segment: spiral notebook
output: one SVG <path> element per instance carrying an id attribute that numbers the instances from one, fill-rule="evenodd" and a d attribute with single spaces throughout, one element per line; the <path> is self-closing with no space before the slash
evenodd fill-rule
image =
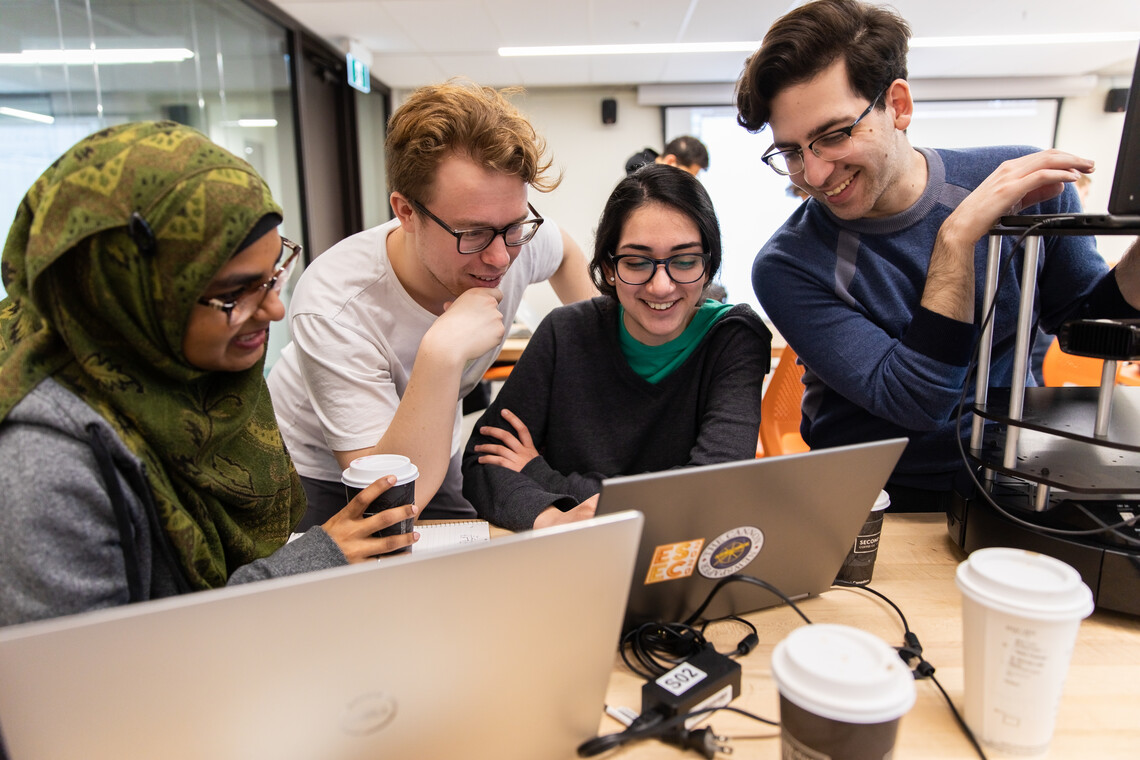
<path id="1" fill-rule="evenodd" d="M 428 552 L 453 547 L 490 541 L 489 523 L 481 520 L 423 524 L 417 524 L 414 529 L 420 534 L 420 538 L 412 547 L 412 553 Z"/>

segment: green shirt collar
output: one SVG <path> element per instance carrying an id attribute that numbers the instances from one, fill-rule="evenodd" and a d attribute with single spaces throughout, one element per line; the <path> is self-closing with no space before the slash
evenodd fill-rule
<path id="1" fill-rule="evenodd" d="M 624 323 L 624 307 L 619 307 L 619 340 L 622 351 L 634 372 L 652 384 L 656 384 L 669 375 L 687 359 L 704 338 L 715 322 L 732 309 L 733 305 L 706 299 L 680 336 L 660 346 L 650 346 L 637 341 L 629 332 Z"/>

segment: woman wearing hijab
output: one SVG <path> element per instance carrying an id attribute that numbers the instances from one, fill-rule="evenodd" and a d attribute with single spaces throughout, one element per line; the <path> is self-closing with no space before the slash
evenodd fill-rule
<path id="1" fill-rule="evenodd" d="M 0 590 L 0 626 L 345 564 L 408 545 L 415 535 L 373 539 L 371 533 L 415 513 L 411 505 L 362 519 L 363 507 L 390 485 L 387 478 L 373 483 L 336 516 L 287 544 L 291 529 L 306 509 L 304 495 L 277 428 L 262 373 L 269 326 L 285 314 L 278 294 L 301 250 L 276 232 L 283 215 L 264 182 L 250 166 L 189 128 L 170 122 L 145 122 L 112 127 L 81 140 L 40 177 L 21 202 L 3 252 L 2 271 L 8 298 L 0 303 Z"/>
<path id="2" fill-rule="evenodd" d="M 721 261 L 721 236 L 712 203 L 700 182 L 689 173 L 663 164 L 649 164 L 621 181 L 611 194 L 599 222 L 590 270 L 601 297 L 554 309 L 540 325 L 492 405 L 482 414 L 463 456 L 464 494 L 483 518 L 514 531 L 592 517 L 603 478 L 755 457 L 763 379 L 769 368 L 771 333 L 750 306 L 725 304 L 706 298 Z"/>

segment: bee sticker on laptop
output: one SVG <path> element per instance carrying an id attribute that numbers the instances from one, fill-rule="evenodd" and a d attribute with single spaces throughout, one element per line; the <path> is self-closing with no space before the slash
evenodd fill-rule
<path id="1" fill-rule="evenodd" d="M 655 548 L 645 581 L 645 585 L 688 577 L 693 574 L 704 542 L 703 538 L 659 546 Z"/>
<path id="2" fill-rule="evenodd" d="M 760 551 L 764 540 L 763 532 L 753 526 L 742 526 L 726 532 L 711 541 L 701 554 L 698 563 L 698 570 L 702 576 L 712 579 L 719 579 L 730 575 L 742 569 L 754 560 Z"/>

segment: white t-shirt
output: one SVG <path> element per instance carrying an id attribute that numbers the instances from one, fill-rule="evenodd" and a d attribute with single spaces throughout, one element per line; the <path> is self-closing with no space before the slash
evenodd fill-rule
<path id="1" fill-rule="evenodd" d="M 340 481 L 341 470 L 332 452 L 365 448 L 376 444 L 390 423 L 407 386 L 420 341 L 437 317 L 414 301 L 393 272 L 386 248 L 387 237 L 400 224 L 396 219 L 344 239 L 315 259 L 298 281 L 289 310 L 292 341 L 283 350 L 267 379 L 281 433 L 300 475 L 326 481 Z M 528 286 L 552 276 L 562 262 L 562 242 L 558 226 L 548 219 L 529 243 L 525 244 L 499 284 L 504 297 L 498 306 L 507 332 Z M 462 376 L 453 432 L 452 456 L 460 451 L 461 399 L 475 387 L 498 354 L 500 346 L 469 363 Z M 458 491 L 459 483 L 444 483 Z M 458 471 L 447 474 L 452 480 Z"/>

